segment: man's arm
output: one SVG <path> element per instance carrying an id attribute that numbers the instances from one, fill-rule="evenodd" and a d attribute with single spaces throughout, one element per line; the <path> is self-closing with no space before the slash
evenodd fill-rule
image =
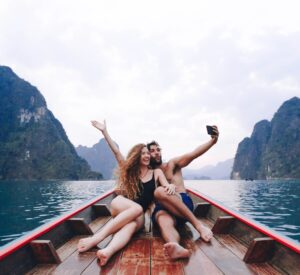
<path id="1" fill-rule="evenodd" d="M 201 145 L 196 148 L 191 152 L 190 152 L 178 157 L 176 157 L 172 159 L 168 162 L 168 165 L 174 169 L 177 168 L 183 168 L 189 165 L 192 161 L 200 156 L 209 150 L 213 145 L 217 143 L 218 138 L 219 134 L 218 130 L 216 126 L 213 126 L 214 130 L 214 131 L 216 134 L 211 136 L 211 140 L 208 142 Z"/>

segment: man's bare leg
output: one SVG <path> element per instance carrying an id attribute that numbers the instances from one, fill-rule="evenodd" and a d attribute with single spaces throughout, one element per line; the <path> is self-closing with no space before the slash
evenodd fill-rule
<path id="1" fill-rule="evenodd" d="M 144 224 L 144 221 L 143 216 L 138 217 L 135 221 L 130 222 L 124 226 L 118 231 L 115 233 L 111 241 L 108 245 L 108 246 L 103 249 L 97 251 L 97 257 L 98 257 L 100 261 L 100 265 L 103 266 L 107 263 L 111 256 L 124 247 L 130 240 L 134 233 L 140 229 Z"/>
<path id="2" fill-rule="evenodd" d="M 203 240 L 207 242 L 210 241 L 213 235 L 212 231 L 201 223 L 185 204 L 183 202 L 178 196 L 174 195 L 168 195 L 163 187 L 158 187 L 155 191 L 155 197 L 161 205 L 162 205 L 169 211 L 176 216 L 181 217 L 189 221 L 195 228 L 200 234 L 200 236 Z"/>
<path id="3" fill-rule="evenodd" d="M 91 237 L 80 239 L 77 247 L 79 252 L 83 252 L 88 250 L 96 245 L 103 240 L 108 236 L 116 232 L 125 225 L 132 221 L 133 221 L 143 213 L 142 207 L 136 203 L 121 196 L 118 196 L 112 201 L 111 206 L 111 211 L 114 218 L 107 223 L 99 232 Z"/>
<path id="4" fill-rule="evenodd" d="M 175 227 L 175 222 L 172 216 L 165 211 L 161 210 L 156 214 L 155 218 L 159 226 L 161 234 L 166 243 L 165 245 L 164 243 L 164 251 L 171 259 L 186 258 L 190 256 L 190 252 L 179 244 L 180 238 L 180 236 L 178 232 Z"/>

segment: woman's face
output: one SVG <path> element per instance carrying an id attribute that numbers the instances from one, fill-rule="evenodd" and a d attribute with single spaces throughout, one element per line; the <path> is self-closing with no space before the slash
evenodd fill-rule
<path id="1" fill-rule="evenodd" d="M 147 148 L 148 147 L 143 147 L 142 152 L 141 150 L 140 163 L 142 165 L 148 166 L 150 163 L 150 154 Z"/>

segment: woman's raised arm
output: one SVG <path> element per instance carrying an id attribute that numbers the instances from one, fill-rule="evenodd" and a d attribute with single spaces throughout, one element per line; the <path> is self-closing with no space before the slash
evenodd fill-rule
<path id="1" fill-rule="evenodd" d="M 106 122 L 104 119 L 103 123 L 93 120 L 91 122 L 94 127 L 101 131 L 104 137 L 108 144 L 115 156 L 117 160 L 119 165 L 121 165 L 125 160 L 119 149 L 115 143 L 111 138 L 108 133 L 106 126 Z"/>

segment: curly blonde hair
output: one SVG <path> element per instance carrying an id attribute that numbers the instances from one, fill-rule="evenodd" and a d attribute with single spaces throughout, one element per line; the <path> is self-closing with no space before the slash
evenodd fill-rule
<path id="1" fill-rule="evenodd" d="M 140 159 L 142 150 L 147 146 L 141 143 L 136 145 L 130 150 L 128 154 L 125 162 L 119 167 L 118 174 L 118 181 L 117 188 L 121 190 L 122 194 L 128 198 L 133 200 L 138 197 L 143 187 L 140 183 Z"/>

